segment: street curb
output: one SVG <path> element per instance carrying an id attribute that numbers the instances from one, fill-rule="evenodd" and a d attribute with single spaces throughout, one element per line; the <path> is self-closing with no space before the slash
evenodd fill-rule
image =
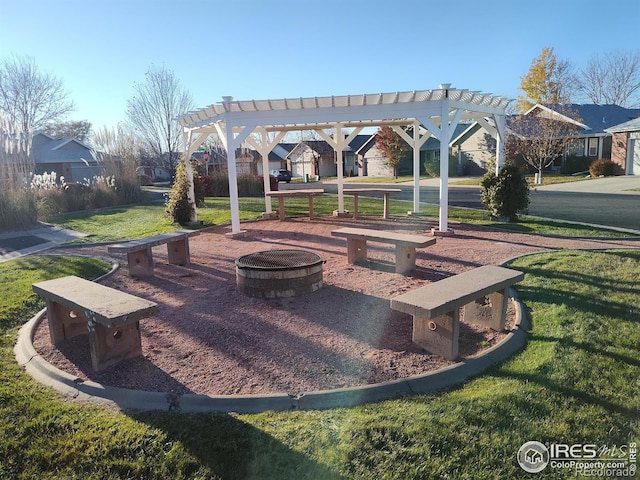
<path id="1" fill-rule="evenodd" d="M 489 368 L 505 360 L 524 347 L 530 326 L 524 307 L 514 290 L 509 289 L 516 308 L 516 316 L 514 328 L 502 341 L 476 356 L 435 371 L 402 379 L 363 386 L 308 392 L 297 395 L 283 394 L 249 395 L 226 395 L 216 396 L 189 394 L 180 395 L 163 392 L 153 392 L 106 386 L 90 381 L 84 381 L 55 367 L 42 358 L 32 346 L 36 329 L 46 313 L 46 308 L 40 311 L 20 329 L 14 351 L 17 361 L 36 381 L 53 388 L 69 400 L 114 406 L 122 410 L 151 411 L 213 412 L 258 413 L 268 411 L 304 410 L 348 407 L 418 394 L 428 394 L 450 388 L 482 373 Z"/>

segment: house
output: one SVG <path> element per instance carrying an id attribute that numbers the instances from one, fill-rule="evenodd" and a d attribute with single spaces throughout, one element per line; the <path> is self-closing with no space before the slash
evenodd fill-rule
<path id="1" fill-rule="evenodd" d="M 381 176 L 394 176 L 394 169 L 387 164 L 387 159 L 379 149 L 376 144 L 376 134 L 372 134 L 358 148 L 357 153 L 360 171 L 359 175 L 372 177 Z M 420 173 L 423 174 L 427 173 L 427 165 L 439 164 L 440 154 L 440 141 L 436 138 L 432 136 L 422 144 L 420 151 Z M 399 162 L 397 175 L 411 175 L 413 172 L 413 158 L 410 156 Z M 454 140 L 459 137 L 462 132 L 468 129 L 469 124 L 459 123 L 456 127 L 452 136 Z M 454 147 L 453 139 L 449 146 Z"/>
<path id="2" fill-rule="evenodd" d="M 287 155 L 287 162 L 291 173 L 293 177 L 317 176 L 324 177 L 337 175 L 337 166 L 336 166 L 334 149 L 324 140 L 306 140 L 298 143 Z"/>
<path id="3" fill-rule="evenodd" d="M 33 135 L 32 144 L 32 151 L 37 174 L 55 171 L 59 177 L 64 177 L 66 183 L 82 182 L 86 179 L 90 180 L 95 176 L 101 175 L 101 168 L 94 152 L 91 148 L 78 140 L 71 138 L 56 139 L 42 132 L 37 132 Z"/>
<path id="4" fill-rule="evenodd" d="M 619 165 L 624 173 L 628 175 L 640 175 L 640 118 L 636 118 L 608 128 L 604 131 L 612 135 L 612 141 L 611 160 Z"/>
<path id="5" fill-rule="evenodd" d="M 552 164 L 551 168 L 557 170 L 562 166 L 568 156 L 581 157 L 592 160 L 601 159 L 612 159 L 612 127 L 640 116 L 640 109 L 631 109 L 613 105 L 571 104 L 562 108 L 567 108 L 574 112 L 578 118 L 574 119 L 558 112 L 559 108 L 549 105 L 536 104 L 523 115 L 543 115 L 572 123 L 579 127 L 580 133 L 572 150 L 563 157 L 559 158 Z M 495 141 L 477 122 L 470 125 L 458 138 L 454 138 L 452 144 L 459 147 L 461 157 L 466 161 L 467 173 L 482 173 L 495 155 Z"/>

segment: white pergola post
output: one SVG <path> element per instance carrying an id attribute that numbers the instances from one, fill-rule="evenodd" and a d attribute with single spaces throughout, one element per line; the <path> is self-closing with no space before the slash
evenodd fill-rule
<path id="1" fill-rule="evenodd" d="M 402 127 L 394 124 L 391 128 L 412 147 L 413 155 L 413 186 L 414 190 L 413 203 L 413 211 L 407 213 L 416 214 L 420 212 L 420 149 L 430 136 L 430 132 L 422 128 L 419 121 L 415 120 L 413 123 L 413 136 L 408 135 Z M 421 134 L 421 130 L 425 130 L 425 134 Z"/>
<path id="2" fill-rule="evenodd" d="M 189 223 L 192 224 L 197 224 L 197 207 L 195 199 L 195 192 L 193 180 L 193 173 L 190 159 L 193 152 L 192 148 L 198 148 L 198 146 L 192 145 L 192 131 L 190 131 L 183 135 L 183 142 L 186 147 L 192 147 L 190 148 L 185 148 L 186 152 L 184 159 L 187 181 L 189 186 L 187 196 L 188 202 L 192 207 Z"/>
<path id="3" fill-rule="evenodd" d="M 343 191 L 344 187 L 343 168 L 343 150 L 361 131 L 362 127 L 355 128 L 345 139 L 343 132 L 343 124 L 339 123 L 334 124 L 335 133 L 333 138 L 323 130 L 315 130 L 327 143 L 333 147 L 337 161 L 338 196 L 338 210 L 333 214 L 339 216 L 345 214 L 344 205 L 344 195 Z"/>
<path id="4" fill-rule="evenodd" d="M 506 129 L 506 116 L 504 115 L 495 114 L 494 119 L 496 127 L 496 175 L 498 174 L 504 165 L 505 161 Z"/>
<path id="5" fill-rule="evenodd" d="M 286 131 L 282 131 L 278 132 L 273 139 L 269 141 L 267 129 L 264 127 L 258 127 L 256 130 L 259 135 L 260 139 L 259 141 L 251 136 L 247 136 L 246 140 L 250 144 L 258 151 L 262 158 L 263 182 L 265 205 L 264 217 L 269 217 L 274 213 L 272 209 L 272 199 L 268 194 L 271 190 L 270 186 L 269 163 L 268 156 L 273 149 L 282 139 L 286 133 Z"/>

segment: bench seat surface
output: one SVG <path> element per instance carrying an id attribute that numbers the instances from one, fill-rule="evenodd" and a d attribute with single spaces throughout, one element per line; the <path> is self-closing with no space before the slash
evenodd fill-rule
<path id="1" fill-rule="evenodd" d="M 398 193 L 402 192 L 402 189 L 396 188 L 351 188 L 347 189 L 343 189 L 343 194 L 348 195 L 355 193 Z"/>
<path id="2" fill-rule="evenodd" d="M 415 247 L 425 247 L 433 244 L 437 241 L 435 237 L 428 237 L 420 235 L 411 234 L 407 234 L 377 230 L 354 228 L 350 227 L 346 227 L 331 231 L 331 235 L 341 237 L 375 241 Z"/>
<path id="3" fill-rule="evenodd" d="M 158 312 L 158 304 L 115 289 L 74 276 L 68 276 L 32 284 L 33 291 L 42 297 L 63 305 L 73 310 L 88 311 L 93 312 L 92 320 L 107 327 L 112 328 L 148 317 Z"/>
<path id="4" fill-rule="evenodd" d="M 198 235 L 198 231 L 181 230 L 179 231 L 171 232 L 141 239 L 124 242 L 111 245 L 107 248 L 110 253 L 130 253 L 136 251 L 182 239 Z"/>
<path id="5" fill-rule="evenodd" d="M 398 311 L 424 318 L 433 318 L 445 314 L 453 309 L 464 305 L 476 299 L 497 291 L 507 288 L 523 279 L 525 274 L 515 270 L 493 265 L 484 266 L 435 282 L 405 293 L 391 299 L 391 308 Z"/>

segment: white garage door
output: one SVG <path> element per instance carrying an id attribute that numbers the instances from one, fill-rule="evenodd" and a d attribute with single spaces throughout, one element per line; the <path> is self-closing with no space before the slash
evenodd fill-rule
<path id="1" fill-rule="evenodd" d="M 631 133 L 629 140 L 629 148 L 628 150 L 629 154 L 628 171 L 627 173 L 631 175 L 640 175 L 640 132 L 636 133 Z"/>

